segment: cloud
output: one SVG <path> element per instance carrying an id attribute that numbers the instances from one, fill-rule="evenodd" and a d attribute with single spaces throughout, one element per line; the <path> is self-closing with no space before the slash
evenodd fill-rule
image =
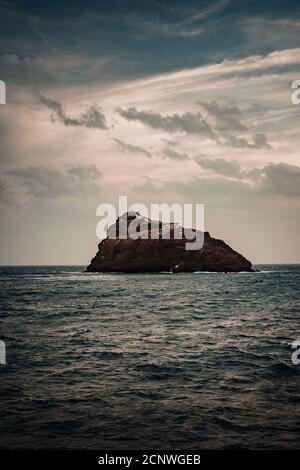
<path id="1" fill-rule="evenodd" d="M 0 60 L 1 78 L 11 85 L 19 85 L 27 87 L 47 87 L 56 88 L 64 84 L 71 86 L 95 82 L 96 78 L 98 83 L 113 78 L 110 72 L 116 65 L 111 57 L 99 56 L 91 58 L 90 56 L 77 53 L 71 54 L 62 50 L 54 54 L 45 55 L 45 51 L 30 49 L 30 55 L 25 54 L 25 56 L 20 52 L 21 44 L 15 49 L 19 52 L 15 54 L 6 54 L 0 55 Z"/>
<path id="2" fill-rule="evenodd" d="M 94 180 L 101 176 L 102 174 L 94 164 L 90 164 L 92 165 L 80 165 L 71 167 L 68 169 L 68 173 L 72 175 L 76 176 L 79 178 L 84 178 Z"/>
<path id="3" fill-rule="evenodd" d="M 223 158 L 207 159 L 209 158 L 195 157 L 195 162 L 204 169 L 211 170 L 215 173 L 221 175 L 226 176 L 241 177 L 241 168 L 238 162 L 231 160 L 227 160 Z"/>
<path id="4" fill-rule="evenodd" d="M 257 47 L 270 47 L 273 49 L 284 49 L 292 47 L 295 45 L 295 37 L 298 37 L 300 24 L 299 15 L 291 15 L 291 17 L 286 16 L 286 18 L 282 17 L 283 15 L 278 19 L 271 18 L 266 16 L 254 16 L 250 16 L 245 18 L 239 23 L 244 32 L 244 38 L 247 39 L 248 45 L 253 48 Z"/>
<path id="5" fill-rule="evenodd" d="M 199 103 L 214 120 L 214 124 L 210 122 L 210 126 L 216 131 L 220 131 L 220 142 L 224 143 L 233 147 L 240 148 L 265 149 L 271 148 L 270 144 L 267 141 L 267 136 L 263 133 L 257 133 L 253 135 L 252 142 L 246 138 L 235 135 L 234 133 L 247 130 L 247 126 L 241 122 L 241 116 L 242 114 L 239 108 L 235 106 L 231 106 L 221 105 L 214 100 L 209 102 L 200 101 Z"/>
<path id="6" fill-rule="evenodd" d="M 163 154 L 164 158 L 168 158 L 168 159 L 181 161 L 184 160 L 188 160 L 189 158 L 189 156 L 185 153 L 180 153 L 174 150 L 167 147 L 163 150 Z"/>
<path id="7" fill-rule="evenodd" d="M 164 3 L 160 3 L 160 11 L 165 10 L 165 14 L 152 15 L 148 18 L 143 15 L 137 15 L 137 11 L 134 15 L 126 14 L 126 19 L 129 24 L 142 30 L 144 35 L 146 34 L 154 36 L 158 35 L 177 38 L 190 38 L 197 37 L 203 34 L 207 33 L 207 25 L 204 21 L 208 21 L 209 17 L 213 16 L 226 6 L 231 0 L 222 0 L 212 4 L 193 7 L 187 4 L 183 7 L 174 4 L 170 5 Z"/>
<path id="8" fill-rule="evenodd" d="M 146 192 L 150 194 L 167 194 L 171 191 L 178 195 L 195 198 L 203 198 L 203 200 L 215 199 L 221 196 L 228 197 L 234 206 L 237 198 L 237 205 L 241 204 L 238 199 L 246 197 L 249 198 L 256 197 L 262 201 L 269 200 L 266 195 L 272 196 L 294 198 L 300 197 L 300 167 L 283 163 L 270 163 L 264 167 L 245 171 L 242 170 L 238 162 L 221 158 L 211 159 L 200 157 L 194 159 L 202 168 L 211 170 L 219 176 L 210 177 L 196 176 L 185 181 L 177 180 L 171 180 L 167 182 L 159 182 L 146 178 L 145 183 L 135 188 L 139 192 Z M 237 178 L 234 181 L 231 177 Z"/>
<path id="9" fill-rule="evenodd" d="M 255 191 L 258 194 L 267 193 L 280 196 L 293 197 L 300 197 L 300 168 L 294 165 L 290 165 L 285 163 L 270 163 L 262 168 L 258 168 L 242 171 L 241 167 L 237 161 L 220 158 L 210 159 L 201 157 L 197 157 L 193 159 L 201 168 L 213 171 L 216 174 L 226 177 L 233 177 L 242 180 L 250 180 L 255 183 L 251 190 Z M 249 184 L 244 181 L 244 184 Z"/>
<path id="10" fill-rule="evenodd" d="M 282 195 L 289 197 L 300 197 L 300 168 L 294 165 L 290 165 L 282 162 L 277 164 L 271 163 L 264 167 L 263 171 L 265 176 L 262 183 L 262 188 L 270 192 Z"/>
<path id="11" fill-rule="evenodd" d="M 246 138 L 242 137 L 237 137 L 232 135 L 225 138 L 225 143 L 233 147 L 240 148 L 264 149 L 268 149 L 272 146 L 267 142 L 267 138 L 265 134 L 261 133 L 258 133 L 253 136 L 253 142 L 249 142 Z"/>
<path id="12" fill-rule="evenodd" d="M 134 106 L 127 109 L 118 108 L 116 111 L 124 118 L 129 121 L 138 121 L 153 129 L 161 129 L 169 133 L 182 132 L 189 134 L 202 134 L 213 138 L 213 133 L 209 125 L 202 117 L 201 113 L 194 114 L 190 112 L 187 112 L 181 115 L 177 114 L 162 116 L 161 114 L 150 111 L 138 111 Z"/>
<path id="13" fill-rule="evenodd" d="M 80 116 L 76 118 L 68 116 L 65 109 L 61 103 L 55 100 L 50 99 L 39 94 L 40 102 L 45 106 L 53 111 L 53 113 L 51 117 L 53 121 L 58 121 L 67 126 L 82 126 L 90 128 L 107 129 L 106 120 L 104 115 L 98 107 L 94 105 L 89 107 L 86 112 L 81 114 Z"/>
<path id="14" fill-rule="evenodd" d="M 179 70 L 167 73 L 163 73 L 141 79 L 132 83 L 132 86 L 136 92 L 138 87 L 151 90 L 156 86 L 161 93 L 161 99 L 164 98 L 163 90 L 168 90 L 168 98 L 171 93 L 178 94 L 183 92 L 186 97 L 190 91 L 199 100 L 200 93 L 206 93 L 202 95 L 206 98 L 207 91 L 213 89 L 213 95 L 209 94 L 212 100 L 217 96 L 224 100 L 224 87 L 232 86 L 236 89 L 241 84 L 245 85 L 244 94 L 235 96 L 233 92 L 231 94 L 231 99 L 242 101 L 241 98 L 247 99 L 253 92 L 251 78 L 256 80 L 257 86 L 254 90 L 253 98 L 257 97 L 257 87 L 261 87 L 262 81 L 267 81 L 267 87 L 275 86 L 274 79 L 274 75 L 278 74 L 278 78 L 284 78 L 288 71 L 293 69 L 298 66 L 300 58 L 300 47 L 281 50 L 276 50 L 265 55 L 261 54 L 246 56 L 238 59 L 234 58 L 221 61 L 211 62 L 192 68 L 182 68 Z M 262 97 L 266 98 L 265 90 L 264 88 Z M 274 97 L 272 94 L 272 100 L 274 103 Z M 274 82 L 270 83 L 269 79 Z"/>
<path id="15" fill-rule="evenodd" d="M 73 196 L 77 197 L 97 195 L 100 191 L 100 188 L 96 181 L 101 174 L 94 164 L 86 166 L 71 167 L 65 171 L 43 167 L 37 167 L 31 166 L 24 169 L 18 169 L 7 171 L 6 174 L 17 178 L 26 189 L 28 194 L 35 198 L 56 198 L 62 196 Z"/>
<path id="16" fill-rule="evenodd" d="M 241 111 L 235 106 L 223 106 L 219 105 L 215 100 L 210 102 L 199 102 L 199 104 L 205 108 L 208 113 L 216 119 L 217 126 L 219 130 L 223 130 L 227 131 L 228 130 L 241 131 L 246 129 L 246 127 L 240 120 L 241 115 Z"/>
<path id="17" fill-rule="evenodd" d="M 262 196 L 256 188 L 241 180 L 237 180 L 229 179 L 223 176 L 209 178 L 208 177 L 194 177 L 184 181 L 180 180 L 171 180 L 167 182 L 161 183 L 152 180 L 146 179 L 143 184 L 135 188 L 135 190 L 144 194 L 159 194 L 160 198 L 164 195 L 165 200 L 182 200 L 205 203 L 212 202 L 223 207 L 227 206 L 231 209 L 242 206 L 245 199 L 252 201 L 253 196 Z"/>
<path id="18" fill-rule="evenodd" d="M 184 25 L 184 23 L 169 23 L 165 22 L 165 23 L 158 22 L 144 21 L 141 26 L 145 27 L 151 32 L 167 36 L 173 37 L 189 38 L 196 37 L 204 33 L 205 29 L 201 26 L 197 27 L 192 27 L 189 25 Z"/>
<path id="19" fill-rule="evenodd" d="M 271 148 L 271 146 L 272 145 L 268 144 L 266 135 L 262 133 L 258 133 L 254 135 L 254 143 L 252 144 L 252 148 L 260 149 L 265 148 Z M 251 143 L 250 146 L 251 148 Z"/>
<path id="20" fill-rule="evenodd" d="M 6 205 L 13 204 L 16 202 L 15 198 L 15 194 L 10 191 L 5 183 L 1 179 L 0 181 L 0 204 Z"/>
<path id="21" fill-rule="evenodd" d="M 246 126 L 239 121 L 241 112 L 237 107 L 231 106 L 220 106 L 216 101 L 204 102 L 201 103 L 217 121 L 217 123 L 209 123 L 203 117 L 201 113 L 186 112 L 183 114 L 162 115 L 152 111 L 140 111 L 134 106 L 127 109 L 117 108 L 117 112 L 124 118 L 129 121 L 138 121 L 151 128 L 156 130 L 161 129 L 169 133 L 183 132 L 189 135 L 202 135 L 208 137 L 216 142 L 238 148 L 265 149 L 271 148 L 264 133 L 258 133 L 254 134 L 251 142 L 247 138 L 228 134 L 228 131 L 241 131 L 246 129 Z M 172 158 L 170 151 L 167 157 Z M 175 158 L 175 153 L 172 157 Z"/>
<path id="22" fill-rule="evenodd" d="M 139 146 L 131 145 L 133 144 L 126 143 L 120 140 L 121 139 L 114 138 L 113 140 L 118 144 L 122 151 L 127 152 L 131 154 L 135 154 L 137 153 L 146 155 L 148 158 L 152 158 L 152 153 L 143 148 Z"/>

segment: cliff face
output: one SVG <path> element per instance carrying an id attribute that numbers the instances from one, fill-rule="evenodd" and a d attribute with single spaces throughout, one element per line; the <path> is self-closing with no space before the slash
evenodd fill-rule
<path id="1" fill-rule="evenodd" d="M 87 268 L 88 272 L 159 272 L 163 271 L 184 272 L 206 271 L 217 272 L 229 272 L 252 271 L 252 266 L 250 262 L 222 241 L 211 237 L 208 232 L 204 232 L 204 242 L 203 247 L 199 250 L 185 250 L 186 239 L 174 239 L 174 232 L 178 227 L 174 228 L 172 223 L 170 229 L 171 239 L 162 239 L 162 233 L 164 228 L 160 222 L 158 229 L 158 239 L 138 239 L 134 240 L 128 237 L 124 239 L 119 238 L 115 239 L 106 238 L 99 243 L 97 253 Z M 109 233 L 112 228 L 116 228 L 117 237 L 118 235 L 119 218 L 115 225 L 109 228 Z M 130 216 L 128 223 L 137 217 L 135 216 Z"/>

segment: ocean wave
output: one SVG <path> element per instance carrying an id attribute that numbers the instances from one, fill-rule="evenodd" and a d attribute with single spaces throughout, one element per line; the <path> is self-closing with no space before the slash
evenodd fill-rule
<path id="1" fill-rule="evenodd" d="M 153 274 L 83 273 L 84 267 L 70 267 L 2 268 L 0 340 L 5 341 L 7 348 L 7 365 L 0 368 L 1 377 L 0 386 L 1 446 L 25 448 L 62 447 L 99 448 L 126 449 L 130 446 L 147 449 L 160 449 L 164 447 L 195 448 L 195 442 L 204 447 L 285 448 L 299 448 L 298 408 L 300 367 L 291 363 L 293 349 L 289 346 L 299 330 L 298 303 L 300 267 L 287 267 L 260 265 L 253 276 L 225 276 L 221 273 L 203 272 L 167 276 L 168 272 Z"/>

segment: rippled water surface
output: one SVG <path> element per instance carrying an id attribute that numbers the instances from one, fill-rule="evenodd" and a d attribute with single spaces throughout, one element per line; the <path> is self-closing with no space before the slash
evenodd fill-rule
<path id="1" fill-rule="evenodd" d="M 234 447 L 253 448 L 298 448 L 300 432 L 300 365 L 293 365 L 291 342 L 300 338 L 299 299 L 300 266 L 273 266 L 258 266 L 260 273 L 220 274 L 209 273 L 189 274 L 88 274 L 82 272 L 84 267 L 0 267 L 1 292 L 0 339 L 5 341 L 7 350 L 7 366 L 0 365 L 0 448 L 95 448 L 101 449 L 222 448 Z"/>

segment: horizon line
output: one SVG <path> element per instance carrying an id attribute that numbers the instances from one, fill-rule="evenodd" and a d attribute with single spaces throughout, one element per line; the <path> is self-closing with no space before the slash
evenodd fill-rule
<path id="1" fill-rule="evenodd" d="M 52 267 L 50 266 L 55 267 L 55 266 L 59 267 L 63 267 L 86 266 L 86 264 L 5 264 L 1 265 L 0 263 L 0 268 L 11 267 Z M 298 262 L 279 262 L 281 263 L 276 262 L 270 263 L 272 262 L 264 262 L 252 263 L 253 266 L 258 265 L 289 265 L 291 266 L 300 265 L 300 261 Z"/>

